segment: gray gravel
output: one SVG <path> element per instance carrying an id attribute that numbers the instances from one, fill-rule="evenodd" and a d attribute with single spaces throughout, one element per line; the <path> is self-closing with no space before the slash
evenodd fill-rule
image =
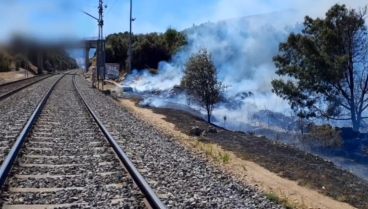
<path id="1" fill-rule="evenodd" d="M 51 86 L 61 75 L 56 75 L 39 82 L 28 87 L 5 99 L 0 101 L 0 154 L 0 163 L 1 165 L 6 156 L 14 141 L 21 131 L 21 130 L 36 107 L 38 103 L 46 92 Z"/>
<path id="2" fill-rule="evenodd" d="M 65 75 L 59 82 L 50 96 L 37 121 L 26 141 L 12 170 L 6 186 L 0 197 L 0 203 L 9 205 L 16 204 L 78 204 L 72 208 L 144 208 L 143 196 L 138 189 L 133 187 L 133 182 L 116 157 L 109 144 L 89 114 L 77 95 L 72 83 L 72 75 Z M 33 189 L 38 188 L 45 189 L 62 188 L 62 190 L 37 192 L 23 191 L 13 191 L 20 188 Z M 31 176 L 19 176 L 21 175 L 33 175 Z"/>
<path id="3" fill-rule="evenodd" d="M 29 79 L 13 83 L 10 83 L 7 85 L 0 87 L 0 96 L 4 95 L 9 92 L 13 91 L 17 89 L 32 83 L 43 79 L 50 75 L 42 75 L 44 76 L 39 76 L 33 77 Z"/>
<path id="4" fill-rule="evenodd" d="M 76 80 L 82 92 L 95 112 L 120 144 L 123 149 L 127 154 L 168 208 L 283 208 L 269 200 L 252 186 L 241 184 L 232 177 L 207 163 L 200 155 L 190 153 L 180 146 L 158 132 L 149 125 L 139 120 L 129 113 L 114 100 L 108 96 L 103 95 L 95 89 L 90 88 L 90 84 L 86 82 L 82 76 L 78 76 Z"/>

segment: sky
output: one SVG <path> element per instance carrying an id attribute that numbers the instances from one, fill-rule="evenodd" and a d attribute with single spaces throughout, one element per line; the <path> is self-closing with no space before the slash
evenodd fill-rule
<path id="1" fill-rule="evenodd" d="M 345 3 L 350 7 L 357 8 L 364 5 L 365 1 L 361 0 L 181 0 L 133 0 L 133 18 L 137 18 L 133 23 L 133 33 L 163 32 L 169 27 L 179 30 L 183 30 L 190 27 L 194 24 L 198 25 L 209 21 L 213 22 L 252 15 L 268 13 L 274 11 L 284 11 L 288 9 L 300 9 L 300 16 L 294 21 L 302 21 L 305 15 L 318 16 L 322 15 L 336 2 Z M 98 32 L 97 21 L 80 11 L 84 11 L 98 18 L 98 0 L 0 0 L 0 43 L 5 42 L 16 33 L 20 33 L 39 38 L 43 40 L 53 40 L 63 38 L 76 38 L 81 39 L 93 37 L 98 37 Z M 129 0 L 103 0 L 104 5 L 108 5 L 104 10 L 104 36 L 113 33 L 129 31 Z"/>
<path id="2" fill-rule="evenodd" d="M 305 0 L 185 0 L 181 1 L 175 0 L 133 0 L 133 17 L 137 19 L 133 24 L 133 33 L 163 32 L 169 27 L 182 30 L 193 25 L 209 21 L 214 21 L 264 13 L 296 7 L 300 7 Z M 15 32 L 21 32 L 45 38 L 56 37 L 94 37 L 98 35 L 97 21 L 82 13 L 81 10 L 85 11 L 96 17 L 98 16 L 98 0 L 0 0 L 0 40 L 5 40 Z M 105 21 L 104 30 L 104 35 L 129 30 L 129 0 L 103 0 L 104 4 L 108 6 L 104 11 L 104 17 Z M 322 2 L 333 2 L 333 0 L 325 0 Z"/>
<path id="3" fill-rule="evenodd" d="M 306 8 L 310 8 L 309 14 L 318 13 L 322 10 L 326 11 L 333 3 L 339 2 L 346 3 L 353 7 L 362 6 L 362 0 L 260 0 L 185 0 L 181 1 L 175 0 L 133 0 L 133 16 L 136 20 L 133 24 L 133 33 L 163 32 L 169 27 L 182 30 L 192 26 L 194 24 L 199 24 L 209 21 L 215 21 L 265 13 L 293 8 L 302 8 L 306 12 Z M 97 37 L 98 33 L 97 25 L 97 21 L 81 12 L 81 10 L 85 11 L 96 17 L 98 16 L 98 0 L 0 0 L 0 41 L 5 40 L 11 36 L 14 32 L 20 32 L 39 37 L 46 38 L 75 37 L 81 38 L 88 37 Z M 103 3 L 108 6 L 104 11 L 104 35 L 129 30 L 129 0 L 104 0 Z"/>

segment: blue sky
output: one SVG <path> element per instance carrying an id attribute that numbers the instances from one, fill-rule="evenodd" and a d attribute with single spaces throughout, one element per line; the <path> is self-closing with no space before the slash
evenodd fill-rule
<path id="1" fill-rule="evenodd" d="M 97 23 L 98 22 L 79 11 L 83 10 L 97 17 L 97 12 L 98 0 L 0 0 L 0 32 L 0 39 L 7 37 L 14 31 L 19 31 L 26 32 L 40 36 L 54 37 L 63 34 L 80 37 L 86 37 L 97 36 Z M 181 30 L 200 23 L 260 13 L 267 12 L 288 7 L 288 4 L 274 6 L 271 0 L 185 0 L 181 1 L 177 0 L 133 0 L 133 17 L 137 18 L 133 26 L 134 33 L 161 32 L 166 30 L 169 26 Z M 104 34 L 129 30 L 129 0 L 104 0 L 104 4 L 108 6 L 105 10 L 104 19 L 105 19 Z"/>
<path id="2" fill-rule="evenodd" d="M 133 25 L 133 33 L 163 32 L 170 26 L 176 29 L 181 30 L 190 27 L 194 24 L 199 24 L 209 21 L 215 21 L 275 11 L 292 8 L 301 9 L 301 15 L 323 15 L 329 7 L 338 2 L 347 4 L 352 7 L 356 8 L 364 5 L 364 1 L 360 0 L 133 0 L 133 17 L 137 18 Z M 67 36 L 80 38 L 97 36 L 98 31 L 97 26 L 97 21 L 80 12 L 81 9 L 95 16 L 98 16 L 98 0 L 0 0 L 0 41 L 4 41 L 15 31 L 44 38 L 50 38 L 63 37 Z M 104 13 L 105 24 L 104 27 L 104 36 L 116 32 L 129 31 L 129 0 L 104 0 L 104 4 L 108 6 Z"/>

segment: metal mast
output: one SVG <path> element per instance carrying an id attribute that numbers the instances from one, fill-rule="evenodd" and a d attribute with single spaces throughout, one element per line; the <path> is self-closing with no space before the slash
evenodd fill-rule
<path id="1" fill-rule="evenodd" d="M 103 40 L 103 23 L 104 25 L 103 18 L 103 0 L 99 0 L 99 8 L 98 6 L 99 12 L 99 18 L 98 22 L 99 28 L 99 37 L 98 35 L 99 40 Z"/>
<path id="2" fill-rule="evenodd" d="M 104 79 L 105 73 L 105 45 L 103 35 L 103 23 L 104 25 L 103 18 L 103 0 L 99 0 L 99 7 L 98 5 L 99 14 L 98 23 L 99 29 L 97 49 L 97 72 L 98 84 L 98 88 L 100 88 L 100 80 L 105 80 Z M 103 88 L 103 81 L 102 82 L 102 90 Z"/>
<path id="3" fill-rule="evenodd" d="M 130 34 L 129 43 L 130 41 L 129 46 L 129 72 L 127 73 L 131 73 L 132 71 L 132 21 L 135 21 L 132 18 L 132 0 L 130 0 Z"/>

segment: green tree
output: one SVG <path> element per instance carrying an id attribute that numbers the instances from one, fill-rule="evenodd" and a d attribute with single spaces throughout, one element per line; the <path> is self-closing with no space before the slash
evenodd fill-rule
<path id="1" fill-rule="evenodd" d="M 132 58 L 132 62 L 133 68 L 138 69 L 157 69 L 159 61 L 168 61 L 171 57 L 174 54 L 184 45 L 187 43 L 186 38 L 184 34 L 173 29 L 169 28 L 165 33 L 159 33 L 139 34 L 133 35 L 132 40 L 132 48 L 133 53 Z M 106 39 L 106 62 L 115 63 L 119 63 L 122 68 L 128 68 L 129 60 L 129 35 L 128 31 L 123 33 L 113 34 L 109 35 Z"/>
<path id="2" fill-rule="evenodd" d="M 20 54 L 16 54 L 14 59 L 16 67 L 16 71 L 19 71 L 22 64 L 23 62 L 24 64 L 24 57 Z"/>
<path id="3" fill-rule="evenodd" d="M 174 28 L 173 30 L 170 26 L 166 31 L 164 35 L 164 38 L 170 49 L 174 43 L 175 42 L 178 35 L 178 33 Z"/>
<path id="4" fill-rule="evenodd" d="M 207 119 L 210 124 L 210 117 L 214 108 L 217 103 L 221 101 L 221 95 L 225 88 L 223 84 L 217 80 L 217 70 L 213 63 L 210 53 L 205 49 L 201 49 L 196 53 L 192 54 L 190 60 L 186 65 L 185 74 L 183 78 L 182 82 L 187 90 L 188 94 L 192 96 L 199 103 L 201 107 L 205 109 L 207 113 Z"/>
<path id="5" fill-rule="evenodd" d="M 0 72 L 5 72 L 10 71 L 10 63 L 6 57 L 1 53 L 0 54 Z"/>
<path id="6" fill-rule="evenodd" d="M 152 68 L 157 69 L 159 61 L 165 61 L 169 60 L 171 56 L 168 48 L 164 40 L 163 36 L 157 33 L 152 33 L 150 34 L 142 35 L 138 36 L 132 47 L 133 47 L 132 64 L 133 68 L 142 69 Z M 128 63 L 129 55 L 126 61 L 127 65 Z"/>
<path id="7" fill-rule="evenodd" d="M 170 27 L 169 27 L 163 35 L 164 37 L 164 39 L 168 46 L 170 52 L 170 56 L 174 55 L 181 47 L 187 44 L 186 36 L 182 33 Z"/>
<path id="8" fill-rule="evenodd" d="M 279 75 L 291 78 L 287 80 L 279 79 L 272 80 L 273 91 L 284 99 L 288 100 L 292 108 L 297 112 L 300 117 L 319 117 L 338 120 L 351 120 L 354 130 L 359 130 L 361 121 L 366 118 L 361 115 L 368 108 L 368 59 L 368 35 L 364 17 L 367 12 L 367 7 L 359 10 L 347 9 L 345 5 L 336 4 L 328 10 L 325 18 L 321 18 L 313 19 L 307 16 L 305 17 L 304 26 L 305 27 L 301 34 L 290 34 L 286 42 L 280 44 L 279 49 L 280 53 L 273 58 L 275 65 L 279 69 L 275 72 Z"/>

